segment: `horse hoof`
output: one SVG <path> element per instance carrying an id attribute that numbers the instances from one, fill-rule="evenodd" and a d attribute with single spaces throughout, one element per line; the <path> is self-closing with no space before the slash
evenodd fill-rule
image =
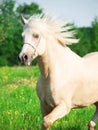
<path id="1" fill-rule="evenodd" d="M 87 130 L 96 130 L 96 125 L 94 121 L 90 121 L 89 125 L 89 129 Z"/>
<path id="2" fill-rule="evenodd" d="M 48 117 L 44 117 L 43 122 L 43 127 L 47 128 L 46 129 L 46 130 L 49 129 L 50 125 L 51 127 L 52 122 Z"/>

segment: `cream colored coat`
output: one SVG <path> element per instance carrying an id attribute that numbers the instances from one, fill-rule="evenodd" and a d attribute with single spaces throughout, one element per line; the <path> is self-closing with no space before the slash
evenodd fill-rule
<path id="1" fill-rule="evenodd" d="M 52 20 L 50 20 L 45 17 L 41 19 L 42 18 L 34 18 L 32 17 L 28 20 L 22 17 L 22 20 L 25 25 L 23 34 L 22 35 L 24 41 L 24 45 L 21 52 L 19 56 L 19 59 L 25 64 L 29 66 L 33 59 L 37 57 L 38 62 L 41 73 L 37 83 L 37 93 L 40 100 L 41 107 L 43 119 L 42 128 L 44 130 L 48 130 L 53 122 L 58 119 L 61 118 L 69 113 L 72 108 L 78 108 L 88 106 L 92 104 L 95 104 L 97 109 L 95 114 L 89 124 L 89 129 L 91 130 L 95 130 L 95 124 L 98 118 L 98 64 L 98 52 L 88 54 L 82 58 L 69 49 L 66 45 L 64 48 L 64 45 L 69 44 L 75 42 L 77 42 L 77 40 L 72 38 L 74 33 L 67 30 L 71 28 L 69 27 L 65 27 L 65 32 L 61 33 L 61 28 L 58 23 L 52 24 Z"/>

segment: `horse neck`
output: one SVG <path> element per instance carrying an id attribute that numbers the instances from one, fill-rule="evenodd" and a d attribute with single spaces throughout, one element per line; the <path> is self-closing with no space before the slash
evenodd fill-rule
<path id="1" fill-rule="evenodd" d="M 45 53 L 37 58 L 39 67 L 41 72 L 42 76 L 46 78 L 47 77 L 48 77 L 53 70 L 56 64 L 59 64 L 57 63 L 58 59 L 57 60 L 58 56 L 56 55 L 60 54 L 63 48 L 59 43 L 55 43 L 58 42 L 54 39 L 48 39 L 46 43 L 46 48 Z M 52 40 L 52 44 L 51 42 Z"/>
<path id="2" fill-rule="evenodd" d="M 74 56 L 77 60 L 77 57 L 80 57 L 73 52 L 67 47 L 64 47 L 60 44 L 56 42 L 58 41 L 51 39 L 49 43 L 49 41 L 46 43 L 47 45 L 45 53 L 41 56 L 38 57 L 38 62 L 39 66 L 42 76 L 46 78 L 51 75 L 53 75 L 54 72 L 55 74 L 55 68 L 56 70 L 58 66 L 58 70 L 59 68 L 62 64 L 64 64 L 66 68 L 68 62 L 72 62 L 68 60 L 71 58 L 69 57 L 72 57 L 72 61 L 73 63 L 73 58 Z M 51 42 L 52 40 L 52 44 Z M 68 65 L 69 67 L 69 64 Z"/>
<path id="3" fill-rule="evenodd" d="M 49 71 L 48 73 L 49 69 L 48 64 L 47 54 L 47 50 L 42 56 L 38 56 L 37 60 L 38 62 L 39 67 L 41 72 L 41 75 L 46 78 L 47 78 Z"/>

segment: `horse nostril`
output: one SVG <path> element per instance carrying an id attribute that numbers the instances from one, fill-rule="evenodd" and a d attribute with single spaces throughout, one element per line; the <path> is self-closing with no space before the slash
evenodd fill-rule
<path id="1" fill-rule="evenodd" d="M 25 61 L 28 60 L 28 57 L 25 53 L 23 56 L 23 60 Z"/>

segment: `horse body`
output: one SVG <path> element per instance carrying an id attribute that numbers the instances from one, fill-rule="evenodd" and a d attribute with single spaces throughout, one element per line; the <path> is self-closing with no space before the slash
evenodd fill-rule
<path id="1" fill-rule="evenodd" d="M 39 37 L 37 33 L 35 36 L 35 31 L 33 32 L 32 31 L 28 32 L 29 25 L 30 23 L 30 26 L 32 22 L 33 27 L 35 27 L 32 21 L 32 17 L 28 22 L 22 18 L 22 22 L 26 24 L 24 34 L 25 32 L 24 41 L 24 45 L 21 53 L 20 54 L 20 58 L 22 62 L 27 65 L 31 60 L 34 54 L 34 58 L 37 57 L 38 62 L 41 73 L 41 74 L 38 80 L 36 89 L 40 102 L 42 113 L 43 118 L 42 129 L 44 130 L 48 130 L 53 122 L 58 119 L 61 118 L 69 113 L 72 108 L 76 108 L 88 106 L 91 104 L 95 104 L 97 108 L 98 108 L 98 60 L 97 62 L 98 56 L 98 52 L 87 54 L 86 56 L 82 57 L 79 56 L 68 48 L 66 45 L 65 48 L 62 44 L 67 41 L 71 41 L 69 37 L 71 36 L 72 38 L 72 33 L 64 32 L 69 39 L 65 38 L 64 40 L 61 35 L 57 37 L 58 32 L 52 34 L 54 34 L 55 35 L 51 35 L 51 33 L 46 31 L 46 21 L 45 24 L 44 30 L 48 35 L 46 36 L 40 29 Z M 95 124 L 98 118 L 98 109 L 97 110 L 96 108 L 96 112 L 89 124 L 89 129 L 91 130 L 95 130 Z M 28 38 L 28 33 L 33 33 L 34 33 L 33 38 L 31 36 Z M 40 19 L 36 20 L 39 24 L 40 20 Z M 71 42 L 75 42 L 74 38 Z M 42 29 L 41 25 L 38 27 Z M 45 21 L 42 21 L 42 26 L 44 22 Z M 29 43 L 28 40 L 26 39 L 29 39 Z"/>
<path id="2" fill-rule="evenodd" d="M 98 53 L 96 56 L 96 53 L 90 54 L 89 55 L 82 58 L 73 53 L 70 49 L 66 47 L 64 50 L 64 54 L 65 54 L 63 58 L 59 58 L 60 54 L 58 52 L 58 56 L 58 60 L 55 61 L 57 58 L 51 59 L 53 61 L 51 65 L 51 68 L 47 68 L 47 72 L 48 70 L 46 77 L 44 77 L 45 75 L 45 73 L 41 75 L 38 81 L 37 87 L 37 91 L 39 98 L 41 102 L 41 106 L 43 114 L 43 116 L 45 116 L 50 112 L 57 106 L 63 103 L 64 103 L 66 114 L 67 114 L 70 112 L 71 108 L 76 108 L 88 106 L 95 103 L 96 105 L 98 101 L 98 61 L 96 61 L 96 57 L 98 57 Z M 51 63 L 52 62 L 48 60 L 47 64 Z M 63 116 L 61 115 L 57 118 L 61 118 Z M 69 56 L 68 52 L 72 54 Z M 49 69 L 52 71 L 51 73 L 49 70 Z M 59 67 L 62 65 L 62 68 Z M 41 70 L 42 72 L 45 70 Z M 49 66 L 46 67 L 50 67 L 50 64 Z M 97 66 L 96 67 L 96 68 L 93 67 Z"/>
<path id="3" fill-rule="evenodd" d="M 48 95 L 52 96 L 53 100 L 54 102 L 55 100 L 55 105 L 58 105 L 61 101 L 61 99 L 66 102 L 70 100 L 70 108 L 87 106 L 94 103 L 98 101 L 98 96 L 97 92 L 98 88 L 98 71 L 93 69 L 94 68 L 94 64 L 89 67 L 89 62 L 88 64 L 87 59 L 79 57 L 75 55 L 75 61 L 73 55 L 71 56 L 69 57 L 70 56 L 65 57 L 65 55 L 63 60 L 59 58 L 58 59 L 58 64 L 54 59 L 54 63 L 51 65 L 53 66 L 52 68 L 54 69 L 52 73 L 50 73 L 46 79 L 41 77 L 37 87 L 37 89 L 38 93 L 42 93 L 42 94 L 38 94 L 40 98 L 41 99 L 42 95 Z M 94 57 L 96 57 L 96 55 L 94 55 L 92 60 L 92 62 L 90 56 L 90 63 L 94 63 Z M 67 55 L 68 55 L 68 51 L 70 52 L 69 48 L 68 48 L 67 53 L 65 48 L 65 51 Z M 64 66 L 63 65 L 62 70 L 60 67 L 62 63 Z M 52 84 L 50 84 L 51 82 L 49 82 L 50 80 L 52 81 Z M 98 62 L 97 64 L 97 69 L 98 67 Z M 47 101 L 48 100 L 50 104 L 50 102 L 48 98 Z M 50 88 L 50 92 L 49 90 L 48 88 Z M 68 63 L 67 60 L 67 58 L 68 59 Z M 41 75 L 42 77 L 44 76 L 42 75 Z M 44 99 L 42 100 L 43 102 L 44 100 Z M 70 57 L 72 58 L 71 60 Z M 60 61 L 62 60 L 63 62 Z M 85 69 L 85 74 L 84 72 Z M 40 85 L 40 90 L 39 88 Z M 70 60 L 69 62 L 69 58 Z M 69 66 L 70 64 L 70 68 Z M 96 78 L 95 76 L 96 74 Z M 41 87 L 42 85 L 42 89 Z M 60 98 L 60 102 L 59 100 Z M 96 60 L 95 61 L 96 63 Z M 67 65 L 68 64 L 68 67 Z M 57 70 L 59 71 L 56 71 Z"/>

